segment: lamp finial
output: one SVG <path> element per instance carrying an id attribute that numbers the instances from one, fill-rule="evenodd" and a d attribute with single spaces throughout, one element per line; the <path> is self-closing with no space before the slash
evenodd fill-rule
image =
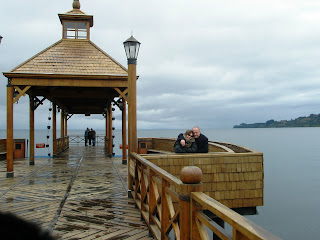
<path id="1" fill-rule="evenodd" d="M 79 0 L 74 0 L 73 3 L 73 9 L 80 9 L 80 4 Z"/>

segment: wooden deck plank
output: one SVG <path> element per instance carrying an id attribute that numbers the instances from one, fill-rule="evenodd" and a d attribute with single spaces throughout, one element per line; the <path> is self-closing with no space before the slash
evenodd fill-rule
<path id="1" fill-rule="evenodd" d="M 27 220 L 32 221 L 47 229 L 52 230 L 52 234 L 61 239 L 151 239 L 147 225 L 140 219 L 140 211 L 136 208 L 133 200 L 127 198 L 127 190 L 117 172 L 125 173 L 128 165 L 121 165 L 122 159 L 105 157 L 104 147 L 72 147 L 66 152 L 57 158 L 36 159 L 35 166 L 28 166 L 28 159 L 16 160 L 14 166 L 15 178 L 6 179 L 6 165 L 0 161 L 0 211 L 9 211 Z"/>

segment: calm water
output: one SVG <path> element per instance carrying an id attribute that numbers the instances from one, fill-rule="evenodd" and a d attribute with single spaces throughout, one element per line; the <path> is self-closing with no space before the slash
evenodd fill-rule
<path id="1" fill-rule="evenodd" d="M 214 140 L 228 142 L 248 147 L 264 153 L 264 172 L 265 176 L 264 195 L 264 206 L 258 208 L 259 215 L 253 216 L 246 216 L 251 220 L 279 237 L 283 239 L 297 240 L 304 239 L 319 239 L 320 231 L 320 223 L 318 219 L 320 212 L 319 204 L 320 200 L 320 128 L 278 128 L 276 129 L 203 129 L 202 131 L 210 140 Z M 175 137 L 181 132 L 186 130 L 138 130 L 138 137 Z M 47 143 L 47 130 L 37 130 L 35 133 L 36 143 Z M 121 141 L 121 131 L 117 130 L 114 133 L 115 137 L 114 141 L 115 147 L 114 152 L 118 155 L 122 154 L 119 148 Z M 14 138 L 28 138 L 28 131 L 22 130 L 15 130 Z M 50 145 L 50 149 L 36 149 L 35 156 L 47 156 L 48 152 L 52 151 Z M 69 135 L 78 135 L 83 136 L 83 131 L 78 131 L 70 130 Z M 0 130 L 0 138 L 6 138 L 6 131 Z M 99 134 L 104 134 L 104 129 L 96 133 Z M 49 144 L 51 144 L 51 134 Z"/>

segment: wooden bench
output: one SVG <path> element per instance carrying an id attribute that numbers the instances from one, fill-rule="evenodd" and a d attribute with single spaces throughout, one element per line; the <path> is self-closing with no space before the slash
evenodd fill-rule
<path id="1" fill-rule="evenodd" d="M 148 149 L 148 155 L 149 153 L 154 154 L 174 154 L 174 152 L 165 151 L 154 149 Z"/>
<path id="2" fill-rule="evenodd" d="M 6 158 L 6 152 L 0 152 L 0 160 L 5 160 Z"/>
<path id="3" fill-rule="evenodd" d="M 0 139 L 0 160 L 5 160 L 6 158 L 6 152 L 7 154 L 6 149 L 6 139 Z"/>

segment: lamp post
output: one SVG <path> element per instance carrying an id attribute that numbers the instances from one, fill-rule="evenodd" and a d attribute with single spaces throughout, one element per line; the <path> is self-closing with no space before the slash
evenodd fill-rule
<path id="1" fill-rule="evenodd" d="M 129 119 L 128 124 L 129 153 L 128 174 L 128 186 L 129 190 L 133 190 L 133 180 L 130 174 L 130 162 L 131 158 L 130 156 L 131 152 L 137 152 L 137 128 L 136 105 L 136 78 L 137 80 L 136 71 L 137 58 L 138 54 L 140 45 L 140 43 L 132 36 L 124 42 L 124 46 L 127 57 L 128 63 L 128 115 Z"/>

